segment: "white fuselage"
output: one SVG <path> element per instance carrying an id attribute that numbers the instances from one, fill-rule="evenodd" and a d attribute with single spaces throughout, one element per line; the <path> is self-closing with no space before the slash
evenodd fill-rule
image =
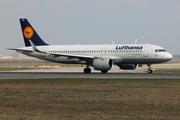
<path id="1" fill-rule="evenodd" d="M 114 64 L 118 65 L 119 64 L 152 64 L 157 63 L 166 62 L 172 59 L 172 55 L 164 50 L 162 47 L 156 45 L 146 44 L 113 44 L 111 45 L 56 45 L 40 46 L 36 46 L 39 50 L 47 53 L 41 53 L 34 51 L 34 52 L 28 52 L 24 51 L 20 53 L 22 53 L 30 56 L 49 61 L 61 63 L 72 64 L 87 64 L 85 63 L 87 62 L 82 59 L 72 57 L 60 56 L 52 55 L 55 54 L 60 54 L 64 53 L 65 54 L 76 55 L 93 56 L 94 58 L 98 57 L 96 58 L 108 57 L 112 59 Z M 33 47 L 24 47 L 22 48 L 18 48 L 20 49 L 27 50 L 31 50 L 33 51 Z M 161 50 L 162 51 L 157 51 L 157 50 Z"/>

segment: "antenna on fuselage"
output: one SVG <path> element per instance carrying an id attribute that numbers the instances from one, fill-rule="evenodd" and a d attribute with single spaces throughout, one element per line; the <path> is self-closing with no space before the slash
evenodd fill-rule
<path id="1" fill-rule="evenodd" d="M 135 42 L 136 45 L 138 41 L 138 40 L 136 37 Z"/>

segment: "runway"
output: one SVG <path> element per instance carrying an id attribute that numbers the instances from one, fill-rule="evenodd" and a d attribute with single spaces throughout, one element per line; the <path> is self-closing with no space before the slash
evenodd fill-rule
<path id="1" fill-rule="evenodd" d="M 0 72 L 0 79 L 7 79 L 24 78 L 109 78 L 107 79 L 116 78 L 136 78 L 140 79 L 145 78 L 153 78 L 153 79 L 157 78 L 158 79 L 162 78 L 166 79 L 166 78 L 170 79 L 175 79 L 180 78 L 180 74 L 163 74 L 155 73 L 151 74 L 145 73 L 106 73 L 108 74 L 97 73 L 85 74 L 81 72 L 64 72 Z"/>

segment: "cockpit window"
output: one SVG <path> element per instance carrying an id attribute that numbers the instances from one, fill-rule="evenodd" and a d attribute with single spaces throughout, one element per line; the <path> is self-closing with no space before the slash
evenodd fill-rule
<path id="1" fill-rule="evenodd" d="M 155 52 L 166 52 L 166 50 L 164 49 L 156 49 Z"/>

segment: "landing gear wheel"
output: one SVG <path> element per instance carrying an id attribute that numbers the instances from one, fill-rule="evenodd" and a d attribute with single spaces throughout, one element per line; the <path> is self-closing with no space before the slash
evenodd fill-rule
<path id="1" fill-rule="evenodd" d="M 84 68 L 84 73 L 91 73 L 91 69 L 89 68 Z"/>
<path id="2" fill-rule="evenodd" d="M 107 73 L 109 71 L 107 70 L 101 70 L 102 73 Z"/>
<path id="3" fill-rule="evenodd" d="M 152 70 L 150 69 L 149 68 L 148 73 L 152 73 Z"/>
<path id="4" fill-rule="evenodd" d="M 138 67 L 142 67 L 142 64 L 139 64 Z"/>
<path id="5" fill-rule="evenodd" d="M 147 72 L 151 74 L 153 72 L 151 68 L 151 64 L 147 64 L 148 68 L 148 71 Z"/>

